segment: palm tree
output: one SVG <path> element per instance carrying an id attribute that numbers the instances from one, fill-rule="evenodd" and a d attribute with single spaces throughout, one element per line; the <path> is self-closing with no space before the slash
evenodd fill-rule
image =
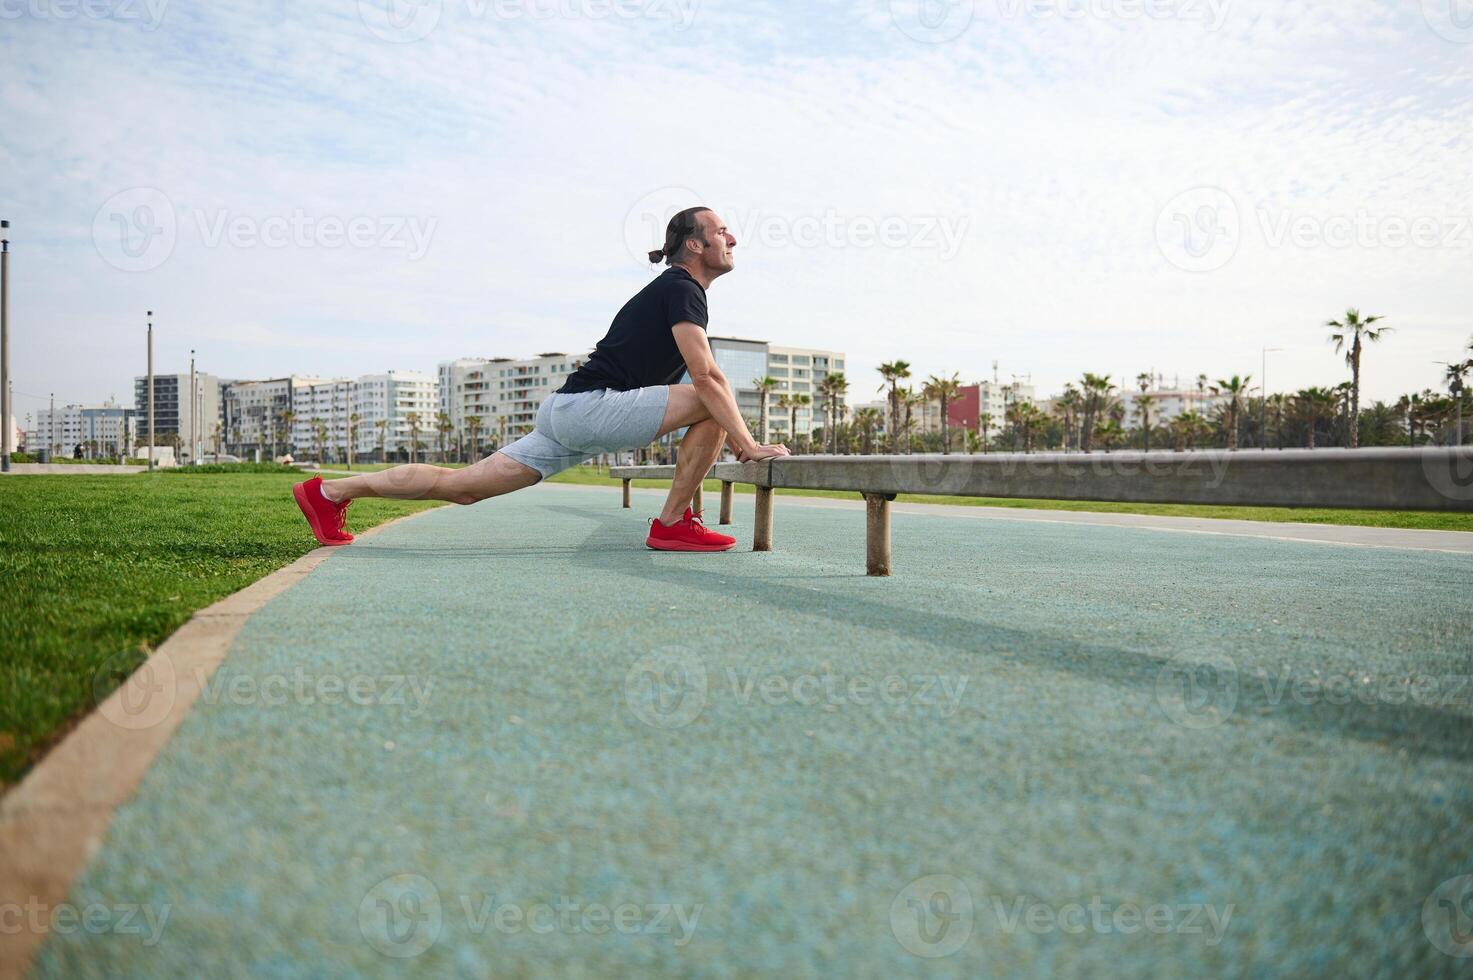
<path id="1" fill-rule="evenodd" d="M 1317 423 L 1322 418 L 1333 418 L 1338 400 L 1334 391 L 1316 387 L 1304 389 L 1292 396 L 1292 403 L 1295 415 L 1307 423 L 1307 448 L 1316 449 Z"/>
<path id="2" fill-rule="evenodd" d="M 373 426 L 378 430 L 377 442 L 379 450 L 380 462 L 386 464 L 386 431 L 388 423 L 387 419 L 376 419 Z"/>
<path id="3" fill-rule="evenodd" d="M 221 452 L 221 444 L 223 433 L 223 423 L 216 422 L 213 427 L 212 433 L 214 449 L 214 453 L 217 463 Z"/>
<path id="4" fill-rule="evenodd" d="M 405 418 L 410 430 L 409 462 L 415 462 L 415 451 L 419 446 L 418 434 L 421 426 L 421 416 L 416 412 L 408 412 Z"/>
<path id="5" fill-rule="evenodd" d="M 768 406 L 770 393 L 781 385 L 777 378 L 770 376 L 753 379 L 752 383 L 758 394 L 759 400 L 758 441 L 764 444 L 769 443 Z"/>
<path id="6" fill-rule="evenodd" d="M 316 448 L 316 457 L 319 467 L 324 459 L 327 435 L 327 426 L 320 418 L 314 417 L 309 421 L 313 431 L 314 444 Z"/>
<path id="7" fill-rule="evenodd" d="M 876 428 L 882 427 L 884 423 L 883 413 L 879 409 L 871 408 L 856 409 L 854 416 L 854 421 L 859 430 L 863 453 L 867 455 L 872 452 L 873 442 L 873 436 Z"/>
<path id="8" fill-rule="evenodd" d="M 1277 447 L 1283 449 L 1283 419 L 1285 412 L 1289 405 L 1289 398 L 1280 392 L 1267 397 L 1267 407 L 1274 419 L 1274 425 Z M 1267 437 L 1265 433 L 1264 440 L 1264 448 L 1267 448 Z"/>
<path id="9" fill-rule="evenodd" d="M 1110 403 L 1110 394 L 1116 388 L 1110 381 L 1108 375 L 1097 375 L 1086 372 L 1081 379 L 1083 406 L 1081 428 L 1081 451 L 1088 452 L 1091 448 L 1091 442 L 1097 420 L 1104 415 Z"/>
<path id="10" fill-rule="evenodd" d="M 977 431 L 972 429 L 967 429 L 965 432 L 965 451 L 970 454 L 976 454 L 982 447 L 982 440 Z"/>
<path id="11" fill-rule="evenodd" d="M 345 456 L 347 469 L 351 471 L 356 449 L 356 437 L 361 419 L 361 415 L 355 411 L 348 414 L 347 425 Z"/>
<path id="12" fill-rule="evenodd" d="M 1076 422 L 1082 415 L 1083 401 L 1080 391 L 1072 383 L 1066 383 L 1062 394 L 1055 402 L 1055 412 L 1062 424 L 1064 449 L 1068 450 L 1071 435 L 1075 435 L 1076 448 L 1082 446 L 1082 439 L 1076 430 Z"/>
<path id="13" fill-rule="evenodd" d="M 1230 398 L 1226 406 L 1226 423 L 1228 450 L 1237 450 L 1239 445 L 1238 422 L 1243 397 L 1250 389 L 1251 375 L 1239 376 L 1235 375 L 1226 380 L 1219 379 L 1210 389 L 1214 396 L 1226 394 Z"/>
<path id="14" fill-rule="evenodd" d="M 797 433 L 796 415 L 799 409 L 812 405 L 812 397 L 807 394 L 792 394 L 788 398 L 789 423 L 790 433 L 796 441 Z M 810 428 L 809 439 L 811 442 L 811 432 L 812 426 L 810 417 Z"/>
<path id="15" fill-rule="evenodd" d="M 902 431 L 905 437 L 905 452 L 909 454 L 914 452 L 914 443 L 913 436 L 916 425 L 913 416 L 913 410 L 917 407 L 924 405 L 924 399 L 911 388 L 907 387 L 901 391 L 901 405 L 904 411 L 902 426 Z"/>
<path id="16" fill-rule="evenodd" d="M 1150 452 L 1151 430 L 1150 411 L 1156 401 L 1148 393 L 1154 377 L 1148 372 L 1141 372 L 1136 379 L 1140 394 L 1136 400 L 1136 412 L 1141 424 L 1144 452 Z"/>
<path id="17" fill-rule="evenodd" d="M 843 372 L 829 372 L 817 386 L 824 397 L 826 410 L 826 425 L 829 431 L 829 439 L 832 452 L 838 453 L 838 427 L 842 420 L 844 409 L 843 398 L 850 386 Z"/>
<path id="18" fill-rule="evenodd" d="M 900 399 L 898 386 L 899 382 L 910 377 L 910 364 L 902 359 L 879 365 L 878 370 L 884 381 L 879 391 L 885 392 L 888 384 L 888 397 L 890 408 L 890 431 L 891 453 L 898 452 L 900 425 L 899 419 Z"/>
<path id="19" fill-rule="evenodd" d="M 1340 352 L 1349 344 L 1346 360 L 1352 371 L 1350 403 L 1350 448 L 1359 448 L 1358 427 L 1361 360 L 1363 349 L 1363 339 L 1368 342 L 1378 342 L 1392 327 L 1370 328 L 1385 317 L 1377 315 L 1363 318 L 1359 310 L 1354 308 L 1347 310 L 1343 321 L 1330 320 L 1324 325 L 1335 330 L 1328 339 L 1335 344 L 1336 353 Z"/>
<path id="20" fill-rule="evenodd" d="M 474 462 L 480 458 L 479 432 L 483 426 L 483 419 L 478 415 L 468 415 L 465 420 L 471 443 L 470 461 Z"/>
<path id="21" fill-rule="evenodd" d="M 948 410 L 949 402 L 960 394 L 959 375 L 954 373 L 950 378 L 930 376 L 923 390 L 927 399 L 939 400 L 941 413 L 941 431 L 942 451 L 945 455 L 950 453 L 950 440 Z"/>
<path id="22" fill-rule="evenodd" d="M 290 409 L 286 409 L 278 415 L 286 430 L 288 446 L 292 446 L 292 430 L 298 417 L 297 413 Z M 276 455 L 276 428 L 275 423 L 277 416 L 273 416 L 271 438 L 273 455 Z"/>
<path id="23" fill-rule="evenodd" d="M 447 445 L 448 437 L 454 430 L 454 424 L 447 412 L 437 412 L 435 419 L 435 430 L 438 434 L 440 462 L 444 464 L 447 460 Z"/>
<path id="24" fill-rule="evenodd" d="M 1169 427 L 1174 438 L 1176 451 L 1182 451 L 1194 448 L 1197 441 L 1209 427 L 1206 419 L 1199 413 L 1192 411 L 1186 411 L 1181 413 L 1172 420 Z"/>
<path id="25" fill-rule="evenodd" d="M 981 450 L 984 454 L 988 452 L 989 434 L 990 427 L 994 417 L 989 413 L 984 412 L 979 414 L 978 420 L 978 424 L 981 434 Z"/>
<path id="26" fill-rule="evenodd" d="M 785 393 L 778 396 L 775 406 L 780 414 L 788 417 L 789 423 L 788 436 L 791 441 L 796 441 L 796 432 L 792 424 L 791 412 L 794 406 L 789 394 Z"/>

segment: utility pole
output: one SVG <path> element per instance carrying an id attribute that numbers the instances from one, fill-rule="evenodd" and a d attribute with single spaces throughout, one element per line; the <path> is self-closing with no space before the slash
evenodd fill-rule
<path id="1" fill-rule="evenodd" d="M 9 220 L 0 220 L 0 421 L 4 430 L 0 438 L 0 456 L 4 457 L 0 465 L 0 472 L 9 472 L 11 468 L 11 459 L 13 424 L 12 420 L 13 404 L 11 391 L 12 385 L 9 375 L 9 328 L 8 319 L 9 297 L 9 240 L 5 230 L 9 228 Z"/>
<path id="2" fill-rule="evenodd" d="M 54 393 L 50 393 L 50 402 L 48 422 L 48 427 L 49 445 L 48 450 L 53 456 L 59 447 L 57 443 L 56 434 L 56 425 L 54 405 Z"/>
<path id="3" fill-rule="evenodd" d="M 148 320 L 147 335 L 147 396 L 148 414 L 147 418 L 148 436 L 148 471 L 152 472 L 155 467 L 156 444 L 155 439 L 155 409 L 154 386 L 153 353 L 153 326 L 151 320 L 153 315 L 151 309 L 147 313 Z"/>
<path id="4" fill-rule="evenodd" d="M 195 349 L 190 350 L 190 409 L 189 444 L 192 465 L 197 459 L 196 441 L 197 409 L 195 362 Z"/>

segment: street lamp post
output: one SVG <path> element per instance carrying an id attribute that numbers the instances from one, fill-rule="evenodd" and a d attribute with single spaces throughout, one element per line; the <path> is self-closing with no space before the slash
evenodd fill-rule
<path id="1" fill-rule="evenodd" d="M 195 351 L 191 348 L 190 373 L 190 402 L 189 450 L 191 457 L 191 465 L 197 460 L 196 428 L 197 420 L 196 405 L 197 401 L 196 394 Z"/>
<path id="2" fill-rule="evenodd" d="M 1260 378 L 1262 390 L 1260 409 L 1260 427 L 1261 451 L 1266 451 L 1267 447 L 1266 412 L 1267 399 L 1269 395 L 1266 376 L 1267 354 L 1271 352 L 1281 352 L 1284 348 L 1270 348 L 1264 347 L 1262 351 L 1262 361 Z"/>
<path id="3" fill-rule="evenodd" d="M 11 468 L 12 411 L 11 384 L 9 376 L 9 335 L 8 314 L 9 300 L 9 267 L 8 236 L 5 231 L 9 226 L 9 220 L 0 220 L 0 423 L 4 430 L 0 437 L 0 472 L 9 472 Z"/>
<path id="4" fill-rule="evenodd" d="M 152 472 L 155 467 L 156 444 L 155 433 L 155 410 L 153 356 L 153 337 L 152 312 L 150 309 L 147 313 L 147 394 L 148 414 L 147 418 L 148 434 L 148 471 Z"/>

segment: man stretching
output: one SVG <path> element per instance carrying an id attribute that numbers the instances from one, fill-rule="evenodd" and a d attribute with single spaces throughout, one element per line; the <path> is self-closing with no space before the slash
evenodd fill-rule
<path id="1" fill-rule="evenodd" d="M 651 520 L 646 546 L 667 551 L 726 551 L 736 539 L 707 530 L 689 506 L 694 493 L 727 441 L 742 462 L 787 455 L 785 446 L 760 444 L 751 437 L 727 381 L 714 360 L 705 332 L 708 325 L 706 291 L 713 281 L 733 269 L 736 240 L 712 210 L 700 206 L 677 213 L 668 224 L 663 248 L 650 252 L 651 263 L 666 262 L 670 267 L 625 304 L 588 360 L 540 405 L 533 432 L 471 466 L 459 470 L 422 464 L 401 465 L 380 472 L 324 482 L 319 476 L 293 487 L 294 496 L 320 545 L 345 545 L 353 540 L 344 523 L 350 501 L 362 497 L 441 500 L 467 505 L 524 488 L 603 453 L 640 448 L 673 431 L 685 428 L 671 491 L 658 518 Z M 676 383 L 689 370 L 693 384 Z"/>

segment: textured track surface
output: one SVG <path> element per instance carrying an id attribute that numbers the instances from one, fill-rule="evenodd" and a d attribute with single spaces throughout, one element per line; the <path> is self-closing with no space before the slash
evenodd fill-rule
<path id="1" fill-rule="evenodd" d="M 72 896 L 78 908 L 101 907 L 109 926 L 54 933 L 34 967 L 39 976 L 426 975 L 902 975 L 1439 974 L 1464 966 L 1433 945 L 1464 898 L 1448 880 L 1473 872 L 1473 691 L 1456 680 L 1473 674 L 1473 562 L 1460 555 L 1086 526 L 896 514 L 894 578 L 865 579 L 861 515 L 779 499 L 773 554 L 748 553 L 751 498 L 738 498 L 739 549 L 719 555 L 661 554 L 640 548 L 652 498 L 621 511 L 615 489 L 543 488 L 475 507 L 435 511 L 340 552 L 249 621 L 205 696 L 163 753 Z"/>

